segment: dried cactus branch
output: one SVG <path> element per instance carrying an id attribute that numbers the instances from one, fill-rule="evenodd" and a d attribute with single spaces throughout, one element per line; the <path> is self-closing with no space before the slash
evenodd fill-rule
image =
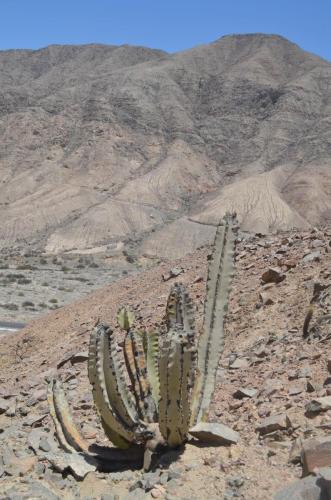
<path id="1" fill-rule="evenodd" d="M 50 412 L 55 426 L 58 439 L 62 447 L 67 451 L 71 453 L 78 452 L 88 452 L 88 445 L 80 434 L 73 420 L 68 403 L 67 402 L 62 384 L 59 379 L 53 378 L 48 382 L 48 389 L 47 393 Z"/>

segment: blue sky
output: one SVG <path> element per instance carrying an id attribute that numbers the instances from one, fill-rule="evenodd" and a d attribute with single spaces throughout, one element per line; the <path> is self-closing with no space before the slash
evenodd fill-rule
<path id="1" fill-rule="evenodd" d="M 331 0 L 141 0 L 0 0 L 0 49 L 21 48 L 39 48 L 51 44 L 77 44 L 97 42 L 111 44 L 133 44 L 159 48 L 172 52 L 192 47 L 199 44 L 210 42 L 226 34 L 259 32 L 280 34 L 300 45 L 304 49 L 331 60 Z"/>

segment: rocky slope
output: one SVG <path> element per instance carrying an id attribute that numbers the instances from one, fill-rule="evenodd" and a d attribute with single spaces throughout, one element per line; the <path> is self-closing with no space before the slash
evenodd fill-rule
<path id="1" fill-rule="evenodd" d="M 241 240 L 237 246 L 236 269 L 226 326 L 225 349 L 218 369 L 218 381 L 209 418 L 233 427 L 241 434 L 239 444 L 229 447 L 198 447 L 188 443 L 184 452 L 164 457 L 161 470 L 148 475 L 124 465 L 121 470 L 110 473 L 91 472 L 81 481 L 76 481 L 71 474 L 57 472 L 44 455 L 54 448 L 53 427 L 45 399 L 45 376 L 58 372 L 64 381 L 76 421 L 80 423 L 85 437 L 92 442 L 106 443 L 95 415 L 88 382 L 85 357 L 90 330 L 99 317 L 114 326 L 117 308 L 127 303 L 134 311 L 140 324 L 153 327 L 161 322 L 169 289 L 174 280 L 185 282 L 196 305 L 196 319 L 199 327 L 202 318 L 208 246 L 177 261 L 165 263 L 144 273 L 118 281 L 98 291 L 81 301 L 53 312 L 34 322 L 20 334 L 3 337 L 0 347 L 1 364 L 0 369 L 0 489 L 4 498 L 82 498 L 164 498 L 168 500 L 190 498 L 264 500 L 303 474 L 299 455 L 303 445 L 309 458 L 317 445 L 311 438 L 323 439 L 331 449 L 329 430 L 331 425 L 330 378 L 331 363 L 330 338 L 331 291 L 330 274 L 331 229 L 284 232 L 272 237 L 254 236 Z M 309 335 L 303 339 L 303 325 L 311 301 L 314 305 L 314 314 L 308 328 Z M 299 487 L 318 490 L 322 480 L 310 475 Z M 310 473 L 316 464 L 316 458 L 310 458 Z"/>
<path id="2" fill-rule="evenodd" d="M 237 209 L 243 229 L 265 232 L 276 229 L 303 228 L 330 220 L 331 96 L 331 64 L 278 36 L 257 34 L 224 37 L 210 44 L 175 54 L 140 47 L 91 45 L 81 46 L 51 46 L 37 51 L 19 50 L 0 52 L 0 200 L 1 208 L 0 245 L 2 249 L 35 247 L 50 252 L 120 245 L 122 241 L 140 254 L 177 258 L 211 240 L 214 229 L 207 224 L 217 222 L 226 209 Z"/>

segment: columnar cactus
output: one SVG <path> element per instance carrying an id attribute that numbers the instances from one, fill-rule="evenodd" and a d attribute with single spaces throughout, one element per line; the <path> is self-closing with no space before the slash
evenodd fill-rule
<path id="1" fill-rule="evenodd" d="M 183 284 L 175 284 L 170 291 L 166 309 L 166 333 L 162 335 L 155 332 L 140 332 L 133 329 L 134 315 L 122 307 L 118 314 L 118 323 L 126 332 L 123 350 L 124 365 L 111 327 L 101 323 L 91 333 L 89 350 L 88 373 L 96 408 L 106 435 L 116 447 L 127 448 L 134 444 L 143 446 L 149 454 L 161 447 L 178 447 L 187 440 L 191 428 L 206 418 L 215 385 L 216 373 L 223 344 L 223 320 L 227 305 L 233 268 L 236 222 L 234 216 L 227 216 L 217 229 L 213 253 L 209 265 L 203 329 L 197 344 L 193 304 Z M 67 451 L 86 451 L 87 447 L 80 435 L 74 428 L 69 409 L 64 401 L 64 393 L 59 381 L 52 381 L 49 390 L 49 401 L 59 440 Z M 146 469 L 150 464 L 150 456 L 145 461 Z"/>

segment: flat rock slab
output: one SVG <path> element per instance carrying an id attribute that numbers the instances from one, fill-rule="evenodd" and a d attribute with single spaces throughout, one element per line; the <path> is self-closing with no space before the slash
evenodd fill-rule
<path id="1" fill-rule="evenodd" d="M 32 448 L 36 454 L 39 448 L 39 444 L 42 437 L 46 437 L 47 435 L 44 431 L 39 428 L 34 428 L 29 434 L 27 439 L 29 447 Z"/>
<path id="2" fill-rule="evenodd" d="M 301 454 L 303 466 L 303 471 L 304 475 L 306 475 L 314 472 L 315 469 L 325 467 L 331 467 L 331 437 L 324 438 L 315 438 L 309 439 L 304 441 L 302 445 L 302 450 Z"/>
<path id="3" fill-rule="evenodd" d="M 246 359 L 242 358 L 236 358 L 232 364 L 228 367 L 231 369 L 244 369 L 248 367 L 249 365 L 248 361 Z"/>
<path id="4" fill-rule="evenodd" d="M 239 440 L 239 434 L 235 431 L 228 427 L 222 424 L 216 423 L 210 423 L 200 422 L 188 431 L 194 437 L 200 440 L 205 442 L 214 444 L 223 445 L 236 444 Z"/>
<path id="5" fill-rule="evenodd" d="M 30 415 L 26 418 L 25 418 L 23 422 L 23 426 L 32 426 L 30 427 L 41 425 L 42 421 L 47 417 L 47 414 L 28 414 Z"/>
<path id="6" fill-rule="evenodd" d="M 256 389 L 244 388 L 239 388 L 233 395 L 234 398 L 238 399 L 242 399 L 246 397 L 250 398 L 254 397 L 257 393 L 258 392 Z"/>
<path id="7" fill-rule="evenodd" d="M 28 485 L 23 483 L 12 487 L 4 492 L 6 494 L 6 498 L 15 500 L 20 499 L 39 499 L 56 500 L 60 500 L 60 498 L 57 494 L 46 487 L 44 483 L 36 482 L 30 483 L 29 481 Z"/>
<path id="8" fill-rule="evenodd" d="M 17 457 L 14 453 L 8 453 L 2 456 L 2 459 L 4 463 L 4 471 L 10 476 L 24 476 L 33 469 L 36 464 L 38 460 L 36 456 L 26 456 L 21 458 Z"/>
<path id="9" fill-rule="evenodd" d="M 328 496 L 325 489 L 321 483 L 323 483 L 318 477 L 310 476 L 295 482 L 278 492 L 274 495 L 273 500 L 328 500 Z"/>
<path id="10" fill-rule="evenodd" d="M 320 259 L 320 251 L 317 251 L 310 253 L 304 256 L 302 260 L 302 261 L 306 263 L 308 262 L 319 261 Z"/>
<path id="11" fill-rule="evenodd" d="M 54 468 L 58 471 L 62 473 L 68 470 L 73 474 L 76 479 L 81 480 L 86 476 L 89 472 L 96 471 L 97 467 L 97 461 L 90 457 L 85 457 L 81 454 L 71 453 L 73 454 L 65 453 L 46 453 L 44 456 Z"/>
<path id="12" fill-rule="evenodd" d="M 275 431 L 280 430 L 285 430 L 291 427 L 291 422 L 289 418 L 286 414 L 280 414 L 276 415 L 273 415 L 264 419 L 256 428 L 256 429 L 261 435 L 268 434 Z"/>

